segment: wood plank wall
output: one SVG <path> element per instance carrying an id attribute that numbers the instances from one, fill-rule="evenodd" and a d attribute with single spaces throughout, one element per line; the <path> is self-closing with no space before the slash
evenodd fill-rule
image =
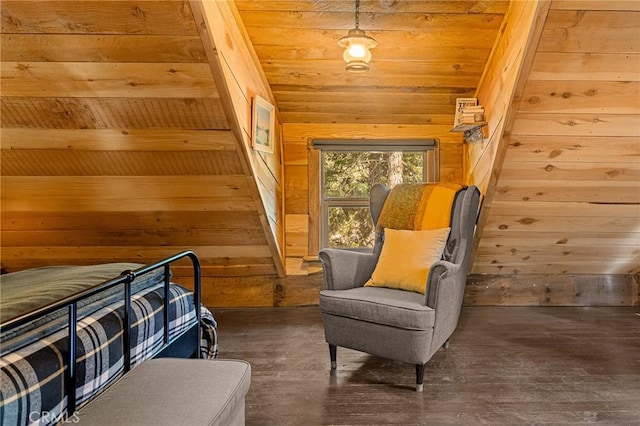
<path id="1" fill-rule="evenodd" d="M 282 185 L 283 178 L 282 157 L 282 131 L 277 109 L 274 152 L 272 154 L 255 151 L 251 148 L 252 138 L 252 105 L 254 96 L 258 95 L 275 105 L 272 93 L 233 2 L 191 1 L 197 20 L 203 23 L 200 28 L 206 28 L 202 35 L 208 55 L 217 58 L 212 64 L 212 71 L 218 82 L 218 87 L 224 87 L 229 107 L 227 111 L 235 137 L 241 141 L 244 157 L 248 163 L 247 169 L 253 177 L 248 181 L 257 185 L 256 197 L 260 208 L 260 217 L 265 225 L 265 230 L 276 266 L 277 275 L 283 278 L 285 274 L 284 265 L 285 252 L 284 235 L 284 209 Z M 211 300 L 217 300 L 216 304 L 230 298 L 234 305 L 249 306 L 273 306 L 275 276 L 262 276 L 262 277 L 216 280 L 215 290 Z"/>
<path id="2" fill-rule="evenodd" d="M 479 104 L 485 108 L 485 116 L 488 124 L 484 130 L 487 134 L 487 138 L 479 142 L 465 143 L 465 179 L 467 184 L 473 184 L 478 186 L 484 195 L 493 190 L 492 171 L 500 168 L 500 153 L 499 147 L 507 121 L 518 78 L 524 65 L 525 55 L 538 4 L 538 0 L 527 2 L 512 2 L 504 20 L 501 35 L 493 49 L 476 92 Z M 489 212 L 487 203 L 491 201 L 491 195 L 484 202 L 484 213 Z"/>
<path id="3" fill-rule="evenodd" d="M 517 40 L 517 32 L 527 26 L 510 28 L 515 10 L 533 6 L 526 2 L 513 2 L 502 43 L 490 67 L 494 70 L 507 70 L 511 75 L 489 74 L 498 82 L 513 81 L 515 95 L 486 79 L 478 91 L 479 100 L 488 105 L 490 137 L 481 143 L 467 146 L 468 180 L 489 187 L 481 222 L 482 228 L 466 300 L 467 305 L 637 305 L 640 264 L 640 42 L 640 5 L 636 2 L 558 1 L 542 6 L 549 7 L 548 13 L 539 9 L 528 43 L 534 42 L 529 53 L 525 50 L 520 71 L 513 50 L 526 46 L 526 39 Z M 497 115 L 505 122 L 495 125 Z"/>
<path id="4" fill-rule="evenodd" d="M 247 141 L 240 142 L 230 127 L 218 82 L 214 80 L 210 60 L 188 1 L 93 1 L 79 2 L 49 1 L 2 1 L 1 185 L 1 262 L 10 271 L 52 264 L 87 264 L 118 261 L 151 262 L 184 249 L 194 249 L 203 263 L 203 300 L 209 306 L 273 306 L 275 280 L 282 264 L 275 241 L 283 247 L 279 156 L 255 158 L 247 166 Z M 250 110 L 247 101 L 241 111 L 243 139 L 248 131 Z M 189 268 L 174 268 L 178 280 L 191 273 Z M 265 198 L 266 213 L 259 194 L 270 194 Z"/>
<path id="5" fill-rule="evenodd" d="M 219 87 L 225 87 L 231 102 L 232 109 L 228 114 L 238 129 L 253 173 L 255 177 L 266 216 L 275 239 L 275 255 L 284 260 L 283 242 L 284 238 L 282 191 L 282 130 L 276 103 L 268 83 L 233 2 L 209 2 L 193 1 L 194 6 L 202 8 L 199 13 L 210 31 L 211 47 L 210 56 L 217 55 L 220 72 L 214 67 L 214 77 L 222 71 Z M 253 100 L 256 95 L 260 96 L 276 107 L 276 127 L 274 131 L 274 150 L 272 154 L 255 151 L 251 148 L 252 140 L 252 108 Z"/>

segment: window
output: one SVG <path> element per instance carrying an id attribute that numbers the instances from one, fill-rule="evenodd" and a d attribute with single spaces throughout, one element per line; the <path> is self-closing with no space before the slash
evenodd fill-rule
<path id="1" fill-rule="evenodd" d="M 372 185 L 380 182 L 390 187 L 400 183 L 435 181 L 437 176 L 436 145 L 435 140 L 363 140 L 356 144 L 351 140 L 313 140 L 314 148 L 320 149 L 321 247 L 364 249 L 373 247 L 374 237 L 374 229 L 369 210 L 369 192 Z"/>

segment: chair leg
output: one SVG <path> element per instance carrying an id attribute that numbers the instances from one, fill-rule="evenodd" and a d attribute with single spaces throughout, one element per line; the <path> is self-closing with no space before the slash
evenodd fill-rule
<path id="1" fill-rule="evenodd" d="M 425 364 L 416 364 L 416 391 L 418 392 L 422 392 L 423 390 L 423 380 L 425 368 Z"/>
<path id="2" fill-rule="evenodd" d="M 449 345 L 449 339 L 447 339 L 443 345 L 444 350 L 445 349 L 448 349 Z"/>
<path id="3" fill-rule="evenodd" d="M 336 370 L 337 368 L 337 349 L 336 345 L 329 344 L 329 349 L 331 364 L 331 370 Z"/>

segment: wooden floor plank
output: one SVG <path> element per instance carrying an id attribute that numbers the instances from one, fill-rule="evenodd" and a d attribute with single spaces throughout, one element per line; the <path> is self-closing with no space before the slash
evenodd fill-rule
<path id="1" fill-rule="evenodd" d="M 317 306 L 291 308 L 213 309 L 219 325 L 220 357 L 245 359 L 252 364 L 252 384 L 246 400 L 246 420 L 248 425 L 383 424 L 585 424 L 629 425 L 640 423 L 640 316 L 638 308 L 475 307 L 463 309 L 459 325 L 448 349 L 439 351 L 426 365 L 424 393 L 416 393 L 413 388 L 414 370 L 412 366 L 371 356 L 343 348 L 338 348 L 338 371 L 331 375 L 320 312 Z"/>

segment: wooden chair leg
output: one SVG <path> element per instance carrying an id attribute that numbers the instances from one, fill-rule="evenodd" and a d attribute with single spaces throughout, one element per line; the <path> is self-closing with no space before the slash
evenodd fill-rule
<path id="1" fill-rule="evenodd" d="M 331 370 L 336 370 L 337 368 L 337 349 L 336 345 L 329 344 L 329 349 L 331 364 Z"/>
<path id="2" fill-rule="evenodd" d="M 425 368 L 425 364 L 416 364 L 416 391 L 418 392 L 422 392 L 423 390 L 423 381 Z"/>

